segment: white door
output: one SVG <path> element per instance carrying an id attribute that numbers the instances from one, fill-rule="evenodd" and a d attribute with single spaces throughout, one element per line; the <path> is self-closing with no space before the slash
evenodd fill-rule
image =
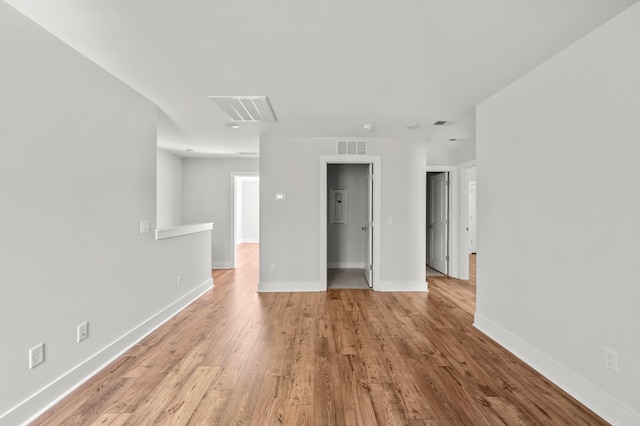
<path id="1" fill-rule="evenodd" d="M 469 245 L 470 253 L 476 253 L 477 249 L 476 248 L 476 181 L 469 181 L 469 218 L 468 223 Z"/>
<path id="2" fill-rule="evenodd" d="M 448 173 L 443 172 L 429 175 L 428 183 L 429 193 L 429 221 L 428 225 L 429 241 L 429 256 L 428 261 L 430 266 L 434 269 L 444 274 L 448 274 Z"/>
<path id="3" fill-rule="evenodd" d="M 367 188 L 365 202 L 365 212 L 364 225 L 362 228 L 365 233 L 364 256 L 364 272 L 365 278 L 370 288 L 373 284 L 373 226 L 374 222 L 373 213 L 373 164 L 369 164 L 367 174 L 366 173 Z"/>

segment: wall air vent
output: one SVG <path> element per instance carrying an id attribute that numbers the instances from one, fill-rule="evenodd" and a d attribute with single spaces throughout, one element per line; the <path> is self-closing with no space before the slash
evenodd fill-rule
<path id="1" fill-rule="evenodd" d="M 446 124 L 447 122 L 448 121 L 440 120 L 438 121 L 436 121 L 432 124 L 436 126 L 441 126 Z"/>
<path id="2" fill-rule="evenodd" d="M 348 141 L 344 140 L 340 141 L 340 139 L 337 143 L 337 155 L 367 155 L 367 140 L 350 140 Z"/>
<path id="3" fill-rule="evenodd" d="M 215 102 L 230 119 L 235 122 L 273 122 L 277 121 L 275 114 L 267 97 L 265 96 L 209 96 L 209 98 Z"/>

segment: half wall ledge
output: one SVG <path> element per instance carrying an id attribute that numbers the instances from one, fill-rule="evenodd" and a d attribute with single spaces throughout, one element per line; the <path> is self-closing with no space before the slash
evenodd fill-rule
<path id="1" fill-rule="evenodd" d="M 208 223 L 203 223 L 183 225 L 174 227 L 170 227 L 158 229 L 155 230 L 155 239 L 158 240 L 182 236 L 190 234 L 212 230 L 213 226 L 212 222 Z"/>

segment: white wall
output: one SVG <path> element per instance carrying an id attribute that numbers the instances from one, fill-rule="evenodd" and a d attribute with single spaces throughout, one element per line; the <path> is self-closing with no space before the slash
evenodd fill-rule
<path id="1" fill-rule="evenodd" d="M 240 207 L 236 213 L 240 220 L 238 232 L 237 244 L 244 243 L 255 243 L 259 242 L 259 178 L 240 178 L 240 194 L 241 201 L 239 204 Z"/>
<path id="2" fill-rule="evenodd" d="M 636 4 L 480 105 L 477 110 L 478 248 L 477 302 L 476 325 L 614 424 L 640 425 L 640 289 L 637 264 L 640 257 L 640 198 L 638 164 L 640 157 L 640 4 Z M 605 368 L 603 350 L 605 346 L 618 352 L 620 370 L 616 373 Z"/>
<path id="3" fill-rule="evenodd" d="M 346 224 L 335 224 L 327 223 L 327 263 L 329 268 L 364 268 L 365 235 L 361 228 L 365 222 L 365 214 L 366 194 L 368 187 L 366 176 L 368 172 L 368 165 L 338 164 L 329 164 L 327 172 L 327 189 L 343 189 L 347 190 L 346 217 Z M 330 202 L 327 207 L 330 208 Z"/>
<path id="4" fill-rule="evenodd" d="M 260 198 L 261 219 L 260 228 L 261 255 L 260 262 L 260 291 L 275 291 L 282 289 L 305 291 L 324 290 L 319 266 L 320 228 L 320 156 L 336 154 L 336 138 L 266 138 L 261 140 L 260 171 L 261 175 Z M 381 196 L 382 210 L 379 224 L 381 231 L 381 257 L 379 290 L 426 290 L 424 271 L 425 249 L 425 143 L 378 138 L 368 139 L 368 155 L 381 157 Z M 275 194 L 281 192 L 286 194 L 286 202 L 275 202 Z M 276 272 L 271 272 L 272 264 L 276 264 Z M 393 225 L 387 224 L 390 218 Z"/>
<path id="5" fill-rule="evenodd" d="M 214 222 L 212 234 L 212 259 L 211 263 L 213 268 L 229 268 L 233 266 L 233 248 L 230 243 L 234 229 L 231 216 L 233 204 L 233 172 L 257 172 L 259 168 L 258 159 L 203 159 L 185 158 L 183 162 L 184 172 L 184 203 L 183 218 L 186 223 Z"/>
<path id="6" fill-rule="evenodd" d="M 3 283 L 0 289 L 0 424 L 20 425 L 77 384 L 211 286 L 209 232 L 160 242 L 154 240 L 153 233 L 139 234 L 139 220 L 149 219 L 154 229 L 156 213 L 156 106 L 2 2 L 0 4 L 0 187 L 1 201 L 0 275 Z M 45 363 L 28 370 L 28 349 L 42 342 L 45 346 Z M 89 339 L 76 344 L 76 325 L 89 320 Z M 182 274 L 182 288 L 176 288 L 175 278 Z"/>
<path id="7" fill-rule="evenodd" d="M 183 225 L 183 159 L 179 156 L 162 149 L 157 149 L 157 227 L 162 228 Z"/>
<path id="8" fill-rule="evenodd" d="M 474 160 L 476 155 L 475 150 L 475 143 L 472 141 L 457 141 L 455 142 L 445 142 L 441 143 L 431 142 L 427 142 L 427 164 L 430 166 L 442 166 L 455 165 L 469 161 Z"/>
<path id="9" fill-rule="evenodd" d="M 427 141 L 427 164 L 430 166 L 443 166 L 456 165 L 470 161 L 475 160 L 476 156 L 476 145 L 475 140 L 476 132 L 475 125 L 476 121 L 475 116 L 475 111 L 473 108 L 455 117 L 448 118 L 448 123 L 442 126 L 432 126 L 431 133 Z M 457 138 L 457 141 L 449 141 L 450 138 Z"/>

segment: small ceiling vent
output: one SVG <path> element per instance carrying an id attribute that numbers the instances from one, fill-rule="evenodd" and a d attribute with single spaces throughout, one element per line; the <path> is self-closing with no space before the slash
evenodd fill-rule
<path id="1" fill-rule="evenodd" d="M 210 96 L 209 98 L 215 102 L 230 119 L 235 122 L 273 122 L 277 121 L 275 114 L 267 97 L 265 96 Z"/>
<path id="2" fill-rule="evenodd" d="M 367 140 L 360 140 L 346 141 L 337 141 L 337 155 L 367 155 Z"/>
<path id="3" fill-rule="evenodd" d="M 438 120 L 440 121 L 436 121 L 432 124 L 436 126 L 441 126 L 446 124 L 448 122 L 444 120 Z"/>

